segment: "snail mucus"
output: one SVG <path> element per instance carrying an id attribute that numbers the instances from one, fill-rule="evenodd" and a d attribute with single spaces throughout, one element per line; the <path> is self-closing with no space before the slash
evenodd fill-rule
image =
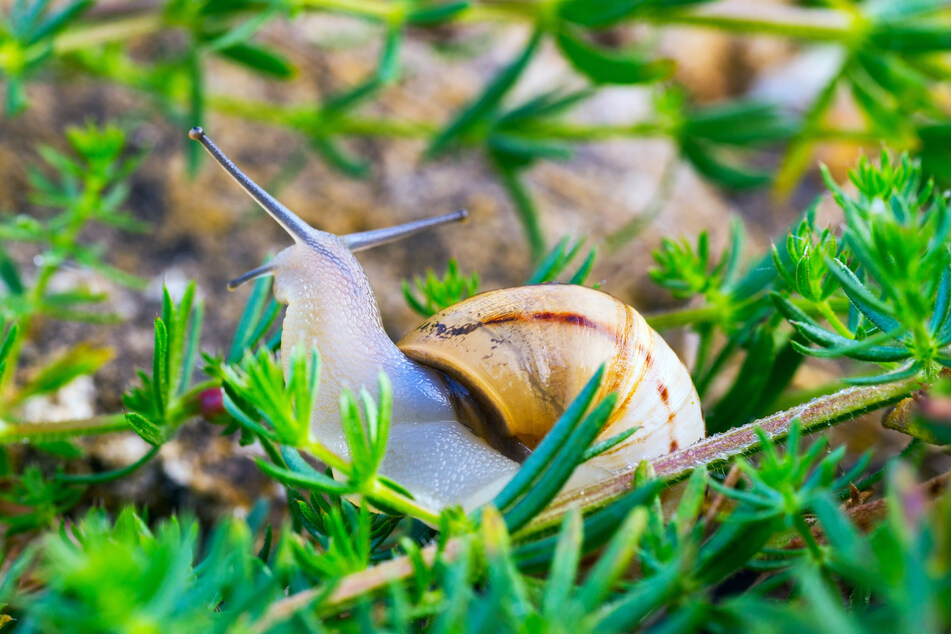
<path id="1" fill-rule="evenodd" d="M 606 363 L 605 379 L 596 400 L 617 391 L 617 406 L 596 439 L 602 441 L 637 425 L 638 430 L 619 445 L 580 466 L 567 487 L 585 486 L 646 459 L 692 444 L 705 435 L 698 397 L 687 370 L 664 340 L 631 308 L 608 294 L 583 286 L 551 284 L 507 288 L 478 294 L 436 313 L 396 344 L 386 335 L 369 281 L 353 253 L 466 217 L 465 211 L 398 226 L 340 236 L 314 229 L 247 177 L 197 126 L 188 133 L 292 236 L 294 243 L 266 264 L 233 280 L 229 289 L 262 275 L 274 275 L 274 297 L 286 305 L 281 347 L 285 370 L 295 346 L 316 347 L 321 359 L 320 388 L 311 423 L 315 438 L 342 457 L 350 456 L 339 418 L 338 404 L 342 390 L 365 388 L 375 396 L 378 374 L 385 371 L 392 385 L 393 403 L 390 435 L 380 473 L 404 486 L 418 502 L 436 510 L 456 503 L 469 510 L 489 500 L 504 486 L 601 364 Z"/>

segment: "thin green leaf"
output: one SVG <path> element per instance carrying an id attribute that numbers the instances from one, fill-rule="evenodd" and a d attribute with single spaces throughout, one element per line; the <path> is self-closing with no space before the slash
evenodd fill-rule
<path id="1" fill-rule="evenodd" d="M 27 44 L 34 44 L 56 33 L 64 28 L 71 22 L 77 18 L 94 4 L 94 0 L 78 0 L 71 3 L 56 13 L 48 17 L 32 34 Z"/>
<path id="2" fill-rule="evenodd" d="M 221 49 L 217 52 L 222 56 L 258 72 L 276 78 L 285 80 L 291 78 L 296 74 L 296 70 L 287 58 L 281 54 L 266 47 L 246 42 Z"/>
<path id="3" fill-rule="evenodd" d="M 558 15 L 564 20 L 585 26 L 598 27 L 608 26 L 630 15 L 643 6 L 649 4 L 652 0 L 567 0 L 558 4 Z"/>
<path id="4" fill-rule="evenodd" d="M 921 367 L 919 363 L 915 362 L 910 364 L 880 375 L 859 377 L 850 377 L 845 379 L 845 382 L 854 385 L 869 385 L 880 384 L 908 379 L 916 375 L 921 372 Z"/>
<path id="5" fill-rule="evenodd" d="M 434 6 L 426 6 L 414 9 L 407 17 L 407 22 L 414 24 L 427 25 L 432 25 L 449 21 L 459 13 L 469 7 L 471 3 L 469 0 L 457 0 Z"/>
<path id="6" fill-rule="evenodd" d="M 134 431 L 144 440 L 155 447 L 159 447 L 164 442 L 165 438 L 164 434 L 161 428 L 150 421 L 143 416 L 135 412 L 126 412 L 125 417 L 131 429 Z"/>
<path id="7" fill-rule="evenodd" d="M 505 513 L 506 524 L 514 531 L 526 524 L 554 498 L 568 480 L 575 468 L 580 462 L 582 454 L 598 434 L 613 411 L 617 400 L 617 393 L 612 393 L 605 397 L 574 429 L 566 442 L 555 456 L 552 463 L 529 491 Z"/>
<path id="8" fill-rule="evenodd" d="M 594 444 L 585 451 L 582 455 L 582 462 L 585 462 L 608 451 L 626 440 L 640 429 L 638 425 L 620 433 Z"/>
<path id="9" fill-rule="evenodd" d="M 83 344 L 70 349 L 42 368 L 26 383 L 17 391 L 17 399 L 21 400 L 34 395 L 53 393 L 80 376 L 93 374 L 113 358 L 113 351 L 109 348 L 98 348 Z"/>
<path id="10" fill-rule="evenodd" d="M 540 224 L 538 210 L 531 196 L 520 179 L 517 169 L 510 164 L 505 162 L 505 158 L 493 153 L 493 163 L 502 183 L 512 200 L 529 244 L 533 261 L 537 261 L 544 253 L 545 242 Z"/>
<path id="11" fill-rule="evenodd" d="M 590 570 L 584 583 L 579 590 L 575 599 L 583 608 L 586 613 L 592 613 L 598 609 L 617 581 L 628 570 L 647 525 L 647 509 L 637 508 L 626 517 L 594 567 Z"/>
<path id="12" fill-rule="evenodd" d="M 873 323 L 883 332 L 894 332 L 902 329 L 901 323 L 889 315 L 890 309 L 882 302 L 876 298 L 872 294 L 846 265 L 836 258 L 829 261 L 829 269 L 839 282 L 851 302 Z"/>
<path id="13" fill-rule="evenodd" d="M 595 82 L 624 85 L 646 83 L 667 79 L 673 74 L 676 65 L 670 60 L 650 60 L 638 54 L 628 51 L 620 53 L 602 49 L 584 40 L 573 29 L 563 28 L 556 35 L 556 41 L 562 52 L 574 68 Z"/>
<path id="14" fill-rule="evenodd" d="M 161 318 L 155 318 L 154 350 L 153 355 L 153 370 L 151 382 L 153 401 L 159 416 L 164 418 L 166 410 L 168 390 L 168 378 L 167 374 L 168 364 L 168 334 L 164 323 Z"/>
<path id="15" fill-rule="evenodd" d="M 0 249 L 0 277 L 10 294 L 15 295 L 23 295 L 25 290 L 17 264 L 11 259 L 3 249 Z"/>
<path id="16" fill-rule="evenodd" d="M 769 172 L 748 168 L 732 157 L 728 158 L 724 152 L 703 142 L 696 140 L 683 141 L 681 148 L 684 156 L 698 171 L 709 179 L 725 187 L 732 189 L 744 189 L 758 187 L 768 183 L 772 177 Z"/>
<path id="17" fill-rule="evenodd" d="M 535 450 L 523 464 L 516 475 L 493 500 L 493 505 L 504 512 L 508 509 L 536 483 L 577 426 L 593 400 L 595 395 L 600 388 L 605 369 L 603 364 L 573 400 L 569 406 Z"/>
<path id="18" fill-rule="evenodd" d="M 951 315 L 951 267 L 946 267 L 941 276 L 936 296 L 934 310 L 929 325 L 930 332 L 934 335 L 938 335 Z"/>
<path id="19" fill-rule="evenodd" d="M 578 509 L 572 509 L 565 515 L 559 535 L 559 539 L 546 585 L 546 589 L 542 604 L 542 612 L 553 617 L 563 610 L 574 588 L 580 556 L 580 548 L 582 540 L 582 526 L 581 515 Z"/>
<path id="20" fill-rule="evenodd" d="M 6 369 L 6 361 L 19 332 L 19 323 L 15 323 L 8 328 L 0 345 L 0 378 L 1 380 Z"/>
<path id="21" fill-rule="evenodd" d="M 127 419 L 135 431 L 154 446 L 138 460 L 122 468 L 115 470 L 90 474 L 72 475 L 59 473 L 55 475 L 55 480 L 65 483 L 91 485 L 114 481 L 126 477 L 146 464 L 157 455 L 160 449 L 160 441 L 156 443 L 145 438 L 139 428 L 133 425 L 132 420 L 138 415 L 132 414 L 127 414 Z M 136 425 L 141 425 L 141 421 L 137 420 Z"/>
<path id="22" fill-rule="evenodd" d="M 820 358 L 848 357 L 863 361 L 880 362 L 889 362 L 900 361 L 908 358 L 912 355 L 907 349 L 878 345 L 884 341 L 888 341 L 896 338 L 896 333 L 877 333 L 877 334 L 862 340 L 852 340 L 841 338 L 841 343 L 820 349 L 806 347 L 794 341 L 791 345 L 801 353 Z M 815 329 L 807 324 L 796 322 L 791 322 L 802 334 L 811 340 L 816 341 L 810 334 L 816 334 Z M 822 330 L 826 339 L 831 333 Z"/>
<path id="23" fill-rule="evenodd" d="M 447 149 L 449 145 L 472 128 L 476 123 L 485 118 L 490 111 L 496 107 L 504 96 L 512 87 L 536 51 L 542 38 L 542 31 L 536 30 L 518 57 L 503 70 L 497 74 L 476 99 L 457 114 L 454 118 L 431 142 L 426 152 L 427 157 L 435 157 Z"/>
<path id="24" fill-rule="evenodd" d="M 286 485 L 302 487 L 311 491 L 339 496 L 344 495 L 351 492 L 351 487 L 345 483 L 339 482 L 316 471 L 306 474 L 288 470 L 272 464 L 260 458 L 256 458 L 255 461 L 260 469 L 268 476 Z"/>
<path id="25" fill-rule="evenodd" d="M 261 322 L 264 308 L 269 302 L 271 283 L 271 277 L 261 277 L 255 281 L 238 324 L 227 359 L 229 364 L 235 364 L 239 362 L 250 347 L 253 333 Z"/>

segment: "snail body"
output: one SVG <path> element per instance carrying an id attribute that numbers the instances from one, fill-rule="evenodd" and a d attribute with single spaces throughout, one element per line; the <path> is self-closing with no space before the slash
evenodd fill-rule
<path id="1" fill-rule="evenodd" d="M 520 468 L 520 462 L 534 448 L 602 363 L 608 364 L 598 398 L 617 391 L 618 405 L 597 438 L 603 440 L 636 426 L 638 430 L 618 446 L 578 467 L 569 487 L 581 486 L 703 438 L 704 429 L 699 400 L 686 369 L 669 347 L 635 310 L 603 292 L 579 286 L 550 284 L 504 289 L 478 294 L 435 314 L 396 344 L 385 333 L 373 293 L 354 252 L 466 216 L 464 211 L 388 229 L 338 236 L 312 228 L 244 175 L 197 127 L 190 133 L 296 241 L 266 265 L 235 279 L 230 288 L 260 275 L 273 274 L 275 299 L 287 304 L 281 346 L 286 371 L 294 347 L 317 348 L 321 361 L 320 387 L 311 422 L 315 437 L 338 455 L 349 456 L 337 409 L 342 391 L 364 388 L 374 394 L 378 373 L 384 371 L 392 383 L 393 404 L 390 434 L 380 473 L 402 484 L 418 501 L 436 510 L 458 503 L 468 510 L 490 500 Z"/>

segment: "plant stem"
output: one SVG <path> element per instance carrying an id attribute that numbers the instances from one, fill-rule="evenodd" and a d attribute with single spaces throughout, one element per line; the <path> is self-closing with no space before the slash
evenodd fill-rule
<path id="1" fill-rule="evenodd" d="M 532 263 L 537 264 L 542 258 L 546 250 L 546 245 L 544 235 L 539 218 L 538 210 L 515 168 L 507 168 L 500 162 L 494 159 L 492 161 L 497 177 L 501 182 L 509 195 L 530 247 Z"/>
<path id="2" fill-rule="evenodd" d="M 820 41 L 844 41 L 853 33 L 853 17 L 846 12 L 832 9 L 810 9 L 773 4 L 759 4 L 755 2 L 729 0 L 683 9 L 665 9 L 641 13 L 635 17 L 657 24 L 683 24 L 738 33 L 773 34 L 788 37 Z M 471 4 L 454 15 L 450 22 L 476 23 L 493 22 L 538 22 L 545 3 L 519 2 L 482 2 Z M 400 19 L 404 10 L 402 5 L 381 0 L 298 0 L 301 6 L 312 11 L 330 11 L 388 22 Z"/>
<path id="3" fill-rule="evenodd" d="M 844 76 L 849 65 L 847 59 L 828 81 L 802 118 L 803 125 L 798 135 L 792 139 L 786 150 L 775 178 L 773 188 L 778 196 L 785 197 L 789 195 L 807 166 L 812 154 L 812 148 L 820 138 L 819 131 L 823 127 L 823 115 L 834 101 L 840 81 Z"/>
<path id="4" fill-rule="evenodd" d="M 748 1 L 728 0 L 686 9 L 652 12 L 646 18 L 656 24 L 679 24 L 724 30 L 736 33 L 769 34 L 786 37 L 819 41 L 840 42 L 850 40 L 855 30 L 855 16 L 839 10 L 804 8 L 779 4 Z"/>
<path id="5" fill-rule="evenodd" d="M 688 476 L 696 468 L 720 465 L 737 456 L 749 454 L 758 450 L 760 442 L 755 430 L 760 427 L 771 440 L 780 440 L 786 436 L 793 421 L 798 419 L 804 433 L 822 428 L 889 405 L 906 397 L 920 387 L 920 380 L 914 379 L 880 385 L 848 388 L 790 409 L 710 437 L 691 446 L 653 460 L 652 464 L 657 476 L 669 482 L 675 482 Z M 557 522 L 568 508 L 579 507 L 590 509 L 602 506 L 630 489 L 636 465 L 631 466 L 597 486 L 559 496 L 551 506 L 534 519 L 525 532 L 531 533 Z"/>
<path id="6" fill-rule="evenodd" d="M 711 305 L 707 305 L 699 307 L 673 310 L 645 316 L 645 320 L 654 329 L 659 331 L 683 327 L 691 325 L 715 321 L 719 315 L 719 307 Z"/>
<path id="7" fill-rule="evenodd" d="M 724 463 L 735 456 L 751 454 L 759 449 L 759 439 L 755 431 L 758 426 L 772 439 L 780 439 L 787 434 L 793 421 L 798 419 L 804 431 L 813 431 L 888 405 L 907 396 L 921 385 L 916 379 L 883 385 L 850 388 L 711 437 L 692 446 L 653 460 L 653 467 L 657 477 L 673 482 L 683 479 L 697 468 Z M 342 578 L 332 593 L 317 607 L 322 614 L 329 615 L 399 580 L 411 577 L 414 573 L 413 563 L 406 555 Z M 595 488 L 589 488 L 559 496 L 554 503 L 518 534 L 519 539 L 552 528 L 569 508 L 580 508 L 588 511 L 604 506 L 631 490 L 635 465 Z M 272 604 L 264 623 L 273 623 L 307 607 L 319 598 L 324 589 L 316 588 L 303 591 Z M 462 542 L 467 537 L 458 537 L 447 542 L 441 558 L 450 563 L 463 551 Z M 421 550 L 426 565 L 432 565 L 437 555 L 437 545 L 431 545 Z"/>
<path id="8" fill-rule="evenodd" d="M 843 324 L 829 304 L 827 300 L 823 300 L 815 304 L 816 309 L 819 313 L 839 335 L 848 339 L 854 339 L 853 333 Z"/>
<path id="9" fill-rule="evenodd" d="M 384 504 L 392 509 L 408 516 L 416 518 L 433 526 L 438 526 L 440 519 L 438 514 L 418 505 L 412 501 L 383 485 L 379 481 L 374 479 L 372 486 L 367 497 L 370 497 Z"/>
<path id="10" fill-rule="evenodd" d="M 421 139 L 429 139 L 441 129 L 441 124 L 428 120 L 401 120 L 354 116 L 340 114 L 324 119 L 318 107 L 311 103 L 280 105 L 267 102 L 243 99 L 229 95 L 209 95 L 206 103 L 220 113 L 238 117 L 247 120 L 292 128 L 305 133 L 313 133 L 317 131 L 344 136 L 358 136 Z M 521 128 L 516 132 L 506 133 L 526 139 L 541 139 L 553 141 L 583 141 L 587 142 L 636 137 L 663 137 L 671 135 L 669 127 L 655 121 L 642 121 L 619 124 L 586 124 L 567 121 L 553 121 Z"/>
<path id="11" fill-rule="evenodd" d="M 606 237 L 605 242 L 609 250 L 614 252 L 625 246 L 650 225 L 663 210 L 671 198 L 673 187 L 681 160 L 678 152 L 674 152 L 665 165 L 655 190 L 642 211 Z"/>
<path id="12" fill-rule="evenodd" d="M 359 17 L 376 19 L 388 22 L 394 17 L 396 11 L 403 11 L 402 3 L 392 3 L 379 0 L 298 0 L 298 4 L 303 8 L 316 11 L 323 11 L 338 12 Z"/>
<path id="13" fill-rule="evenodd" d="M 76 475 L 64 474 L 58 474 L 54 477 L 57 481 L 75 484 L 98 484 L 113 481 L 124 477 L 132 473 L 142 467 L 157 455 L 161 446 L 154 446 L 138 460 L 122 468 L 110 471 L 97 473 Z"/>
<path id="14" fill-rule="evenodd" d="M 631 18 L 657 24 L 680 24 L 740 33 L 767 34 L 818 41 L 842 42 L 850 40 L 855 30 L 856 14 L 841 10 L 822 8 L 805 8 L 744 0 L 724 0 L 695 7 L 660 9 L 639 12 Z M 95 20 L 92 24 L 57 38 L 56 48 L 70 50 L 102 42 L 133 37 L 156 30 L 161 26 L 161 7 L 154 3 L 131 2 L 108 7 L 108 12 L 90 12 L 89 16 Z M 482 1 L 469 4 L 450 18 L 449 23 L 536 23 L 548 9 L 546 3 L 526 2 L 500 2 Z M 314 12 L 333 12 L 388 23 L 400 23 L 406 14 L 406 4 L 381 0 L 298 0 L 296 4 L 302 9 Z"/>
<path id="15" fill-rule="evenodd" d="M 78 419 L 50 422 L 24 423 L 16 423 L 0 421 L 0 444 L 26 440 L 35 441 L 47 441 L 89 435 L 109 433 L 129 429 L 124 414 L 119 413 L 82 419 Z"/>
<path id="16" fill-rule="evenodd" d="M 165 25 L 160 12 L 124 16 L 103 22 L 84 25 L 73 29 L 69 29 L 54 39 L 53 49 L 56 54 L 64 54 L 106 43 L 126 40 L 158 32 Z"/>
<path id="17" fill-rule="evenodd" d="M 721 316 L 723 311 L 721 307 L 713 304 L 708 304 L 700 307 L 673 310 L 644 316 L 649 325 L 656 330 L 665 330 L 714 322 Z M 820 314 L 815 303 L 801 298 L 791 300 L 795 306 L 810 315 Z M 841 303 L 842 308 L 846 308 L 848 304 L 847 300 Z"/>
<path id="18" fill-rule="evenodd" d="M 350 471 L 350 464 L 319 442 L 310 442 L 300 448 L 312 456 L 329 467 L 343 472 L 349 475 Z"/>
<path id="19" fill-rule="evenodd" d="M 330 615 L 337 611 L 336 608 L 368 593 L 384 587 L 392 582 L 411 577 L 414 573 L 414 564 L 409 557 L 403 556 L 376 565 L 363 571 L 343 577 L 330 595 L 317 608 L 324 614 Z M 254 628 L 254 632 L 269 632 L 277 625 L 284 622 L 294 614 L 314 603 L 325 593 L 323 586 L 305 590 L 271 604 L 265 616 Z M 447 541 L 441 554 L 435 545 L 423 548 L 421 554 L 423 563 L 428 566 L 434 566 L 438 554 L 443 560 L 454 561 L 463 551 L 462 537 Z"/>

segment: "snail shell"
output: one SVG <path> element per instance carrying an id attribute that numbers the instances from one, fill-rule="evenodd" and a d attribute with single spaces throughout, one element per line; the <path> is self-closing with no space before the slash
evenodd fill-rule
<path id="1" fill-rule="evenodd" d="M 698 397 L 685 367 L 667 344 L 634 309 L 602 291 L 575 285 L 547 284 L 485 292 L 455 304 L 427 319 L 397 344 L 412 359 L 443 372 L 464 386 L 478 403 L 488 428 L 479 430 L 501 453 L 518 458 L 535 448 L 602 363 L 607 364 L 604 381 L 595 401 L 615 392 L 619 395 L 616 407 L 596 439 L 601 441 L 638 426 L 638 432 L 590 462 L 613 471 L 694 443 L 705 435 Z"/>

